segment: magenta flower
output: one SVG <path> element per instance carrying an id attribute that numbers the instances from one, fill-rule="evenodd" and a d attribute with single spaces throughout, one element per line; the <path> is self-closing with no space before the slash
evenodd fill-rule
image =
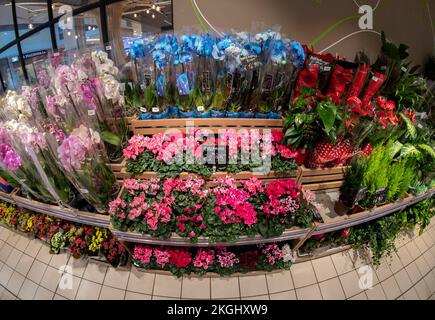
<path id="1" fill-rule="evenodd" d="M 0 147 L 0 163 L 8 170 L 14 172 L 21 166 L 21 160 L 20 156 L 16 153 L 10 145 L 1 142 Z"/>

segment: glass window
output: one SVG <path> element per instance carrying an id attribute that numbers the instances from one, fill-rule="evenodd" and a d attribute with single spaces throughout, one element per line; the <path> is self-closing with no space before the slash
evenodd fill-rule
<path id="1" fill-rule="evenodd" d="M 97 8 L 75 16 L 71 17 L 69 21 L 65 19 L 55 24 L 56 39 L 58 48 L 62 48 L 66 50 L 87 48 L 92 49 L 102 46 L 101 40 L 102 41 L 100 25 L 100 10 Z"/>
<path id="2" fill-rule="evenodd" d="M 37 81 L 36 74 L 38 61 L 46 60 L 48 56 L 48 52 L 52 49 L 51 44 L 51 37 L 49 28 L 46 28 L 21 41 L 21 45 L 24 59 L 28 76 L 29 82 L 34 83 Z"/>
<path id="3" fill-rule="evenodd" d="M 15 34 L 12 16 L 12 7 L 9 0 L 0 0 L 0 14 L 1 20 L 0 43 L 0 48 L 12 41 L 15 40 Z"/>
<path id="4" fill-rule="evenodd" d="M 91 3 L 98 2 L 98 0 L 59 0 L 61 1 L 52 0 L 52 3 L 53 17 L 55 17 L 59 16 L 63 14 L 68 15 L 72 15 L 72 10 L 76 9 L 77 8 L 85 6 Z"/>
<path id="5" fill-rule="evenodd" d="M 112 45 L 112 51 L 113 57 L 119 65 L 125 62 L 125 52 L 128 52 L 129 46 L 129 39 L 140 36 L 147 33 L 158 33 L 164 31 L 173 29 L 172 22 L 172 5 L 171 1 L 158 1 L 140 2 L 125 0 L 106 6 L 109 39 Z"/>
<path id="6" fill-rule="evenodd" d="M 48 17 L 47 2 L 44 0 L 29 1 L 27 0 L 16 0 L 16 6 L 17 20 L 19 31 L 19 35 L 21 35 L 36 27 L 40 24 L 48 22 Z"/>
<path id="7" fill-rule="evenodd" d="M 19 60 L 17 46 L 13 46 L 0 54 L 0 71 L 5 85 L 7 89 L 18 89 L 21 82 L 23 82 L 23 75 L 20 62 Z"/>

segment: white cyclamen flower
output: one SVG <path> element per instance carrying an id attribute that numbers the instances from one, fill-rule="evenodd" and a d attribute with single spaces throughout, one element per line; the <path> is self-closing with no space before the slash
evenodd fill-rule
<path id="1" fill-rule="evenodd" d="M 294 263 L 296 259 L 295 254 L 294 256 L 293 252 L 288 244 L 285 244 L 282 248 L 283 257 L 283 261 L 286 262 L 290 262 Z"/>

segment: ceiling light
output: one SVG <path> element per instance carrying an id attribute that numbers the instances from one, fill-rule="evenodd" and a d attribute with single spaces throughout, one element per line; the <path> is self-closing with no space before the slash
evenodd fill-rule
<path id="1" fill-rule="evenodd" d="M 96 29 L 95 25 L 92 29 L 92 30 L 96 30 Z"/>
<path id="2" fill-rule="evenodd" d="M 160 6 L 157 6 L 156 9 L 157 12 L 160 12 L 160 8 L 161 10 Z"/>
<path id="3" fill-rule="evenodd" d="M 29 22 L 28 27 L 30 30 L 33 29 L 33 25 L 34 24 L 30 23 Z"/>
<path id="4" fill-rule="evenodd" d="M 138 16 L 137 13 L 134 13 L 133 17 L 134 16 L 136 18 Z"/>
<path id="5" fill-rule="evenodd" d="M 155 18 L 155 14 L 153 12 L 152 16 L 153 20 Z"/>
<path id="6" fill-rule="evenodd" d="M 146 12 L 148 14 L 151 12 L 149 11 L 151 10 L 147 9 Z"/>
<path id="7" fill-rule="evenodd" d="M 89 31 L 93 29 L 92 28 L 89 24 L 88 29 Z"/>
<path id="8" fill-rule="evenodd" d="M 153 4 L 152 7 L 153 10 L 157 9 L 156 8 L 155 4 Z"/>
<path id="9" fill-rule="evenodd" d="M 75 35 L 75 39 L 78 39 L 78 35 Z"/>
<path id="10" fill-rule="evenodd" d="M 71 32 L 69 30 L 67 33 L 68 36 L 71 36 Z"/>

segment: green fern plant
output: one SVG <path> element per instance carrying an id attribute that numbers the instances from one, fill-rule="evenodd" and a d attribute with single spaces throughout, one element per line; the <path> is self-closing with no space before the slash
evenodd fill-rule
<path id="1" fill-rule="evenodd" d="M 398 193 L 403 175 L 405 170 L 405 166 L 406 162 L 404 161 L 400 161 L 395 163 L 390 167 L 387 191 L 386 199 L 389 200 L 393 200 Z"/>

